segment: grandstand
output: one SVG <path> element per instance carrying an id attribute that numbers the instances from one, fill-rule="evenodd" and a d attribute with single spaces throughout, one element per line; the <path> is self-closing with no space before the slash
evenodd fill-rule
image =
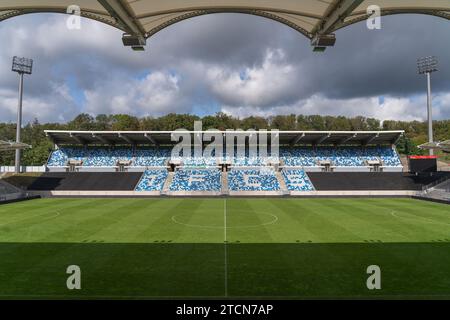
<path id="1" fill-rule="evenodd" d="M 238 153 L 234 146 L 232 151 L 227 150 L 227 136 L 230 132 L 215 132 L 223 137 L 223 154 L 215 156 L 215 148 L 211 154 L 195 155 L 193 151 L 187 154 L 179 153 L 172 154 L 174 143 L 172 139 L 173 132 L 109 132 L 87 131 L 56 131 L 50 130 L 45 133 L 55 143 L 55 149 L 49 156 L 46 166 L 47 172 L 30 186 L 28 190 L 47 191 L 46 195 L 87 195 L 100 196 L 111 190 L 111 195 L 136 196 L 216 196 L 220 195 L 241 196 L 290 196 L 350 195 L 413 196 L 425 186 L 441 176 L 421 177 L 403 172 L 403 167 L 394 144 L 403 135 L 403 131 L 352 132 L 278 131 L 268 138 L 267 146 L 271 145 L 272 139 L 279 143 L 278 150 L 269 148 L 266 153 L 259 145 L 256 153 L 249 150 L 249 136 L 244 140 L 246 145 L 245 152 Z M 201 135 L 206 132 L 187 132 L 191 137 Z M 249 135 L 242 130 L 239 134 Z"/>
<path id="2" fill-rule="evenodd" d="M 223 157 L 204 156 L 195 158 L 193 154 L 180 157 L 171 155 L 171 151 L 174 144 L 171 138 L 173 132 L 95 132 L 79 131 L 75 132 L 46 130 L 46 134 L 55 143 L 56 149 L 50 156 L 47 165 L 50 171 L 59 171 L 67 169 L 71 162 L 76 164 L 78 170 L 83 171 L 96 170 L 102 167 L 106 170 L 117 169 L 121 163 L 125 163 L 128 170 L 143 171 L 147 168 L 168 166 L 169 160 L 176 161 L 183 161 L 182 165 L 186 167 L 195 167 L 216 166 L 230 160 L 232 166 L 246 167 L 271 165 L 277 162 L 280 166 L 304 168 L 308 171 L 315 171 L 326 165 L 328 161 L 331 170 L 360 171 L 369 171 L 377 162 L 383 171 L 402 171 L 402 166 L 394 145 L 404 131 L 356 132 L 311 132 L 289 131 L 278 132 L 280 149 L 279 156 L 269 154 L 264 157 L 259 154 L 250 156 L 247 149 L 245 155 L 238 155 L 235 150 L 232 156 L 225 149 Z M 220 132 L 225 141 L 228 132 Z M 192 132 L 189 134 L 202 134 L 206 132 Z"/>
<path id="3" fill-rule="evenodd" d="M 101 167 L 110 168 L 118 166 L 119 161 L 130 162 L 130 167 L 163 167 L 167 165 L 169 159 L 183 161 L 183 165 L 190 167 L 216 166 L 216 157 L 197 158 L 191 157 L 171 158 L 170 149 L 162 149 L 150 148 L 146 149 L 118 148 L 84 148 L 64 147 L 53 152 L 52 153 L 47 164 L 48 168 L 62 168 L 68 165 L 69 161 L 81 161 L 80 167 L 84 168 L 95 167 Z M 319 167 L 321 162 L 330 161 L 335 168 L 350 167 L 361 168 L 371 161 L 380 161 L 385 167 L 398 168 L 402 166 L 398 156 L 392 147 L 328 147 L 319 146 L 315 148 L 281 148 L 280 162 L 287 167 Z M 239 157 L 235 156 L 231 159 L 233 166 L 264 166 L 273 159 L 269 159 L 258 157 Z M 227 161 L 224 157 L 221 161 Z"/>

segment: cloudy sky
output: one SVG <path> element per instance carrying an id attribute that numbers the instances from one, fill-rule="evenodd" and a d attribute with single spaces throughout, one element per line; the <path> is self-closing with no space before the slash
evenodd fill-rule
<path id="1" fill-rule="evenodd" d="M 204 115 L 223 111 L 237 116 L 286 114 L 357 115 L 387 119 L 413 120 L 426 118 L 426 78 L 416 74 L 416 58 L 433 54 L 439 58 L 439 72 L 433 75 L 434 118 L 439 119 L 450 119 L 450 21 L 430 16 L 406 15 L 382 17 L 382 30 L 368 30 L 363 22 L 338 31 L 336 46 L 321 54 L 313 53 L 307 39 L 297 32 L 279 23 L 259 17 L 237 14 L 219 14 L 199 17 L 176 24 L 149 39 L 145 53 L 134 52 L 121 44 L 121 31 L 95 21 L 82 20 L 81 30 L 67 30 L 66 25 L 67 16 L 55 14 L 31 14 L 0 22 L 0 122 L 16 120 L 18 76 L 11 72 L 11 58 L 15 55 L 33 58 L 35 63 L 33 76 L 26 78 L 26 93 L 24 101 L 24 118 L 26 122 L 38 117 L 40 122 L 52 121 L 65 122 L 82 111 L 95 115 L 102 113 L 125 113 L 141 116 L 160 116 L 171 112 Z"/>

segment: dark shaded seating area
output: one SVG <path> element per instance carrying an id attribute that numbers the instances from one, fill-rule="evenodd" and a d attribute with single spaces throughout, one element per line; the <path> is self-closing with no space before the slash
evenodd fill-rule
<path id="1" fill-rule="evenodd" d="M 55 190 L 62 191 L 133 191 L 139 180 L 142 174 L 141 172 L 131 173 L 116 173 L 112 172 L 104 173 L 78 172 L 80 173 L 45 173 L 34 181 L 28 188 L 28 190 L 45 191 Z"/>
<path id="2" fill-rule="evenodd" d="M 345 191 L 396 190 L 422 190 L 422 187 L 434 182 L 450 176 L 450 172 L 439 172 L 431 175 L 427 174 L 417 175 L 405 173 L 391 173 L 383 172 L 379 173 L 351 172 L 336 172 L 332 173 L 318 172 L 310 172 L 308 175 L 316 190 L 321 191 L 337 191 L 341 190 Z M 29 185 L 28 190 L 43 191 L 49 191 L 53 190 L 64 191 L 133 191 L 142 176 L 141 172 L 86 172 L 62 173 L 48 172 L 37 178 Z"/>
<path id="3" fill-rule="evenodd" d="M 307 173 L 317 191 L 335 191 L 342 190 L 347 191 L 351 190 L 356 191 L 360 190 L 364 191 L 373 190 L 422 190 L 422 187 L 449 175 L 450 173 L 444 172 L 435 173 L 432 175 L 427 174 L 417 176 L 412 174 L 400 173 L 393 173 L 383 172 L 379 173 L 343 172 L 327 173 L 317 172 Z"/>

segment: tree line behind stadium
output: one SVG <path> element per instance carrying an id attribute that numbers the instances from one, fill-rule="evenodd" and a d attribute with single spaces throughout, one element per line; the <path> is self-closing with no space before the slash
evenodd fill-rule
<path id="1" fill-rule="evenodd" d="M 202 117 L 186 114 L 170 114 L 160 117 L 138 117 L 122 114 L 109 115 L 101 114 L 94 117 L 83 112 L 67 123 L 46 123 L 42 124 L 36 119 L 25 126 L 22 131 L 22 141 L 34 147 L 23 152 L 22 165 L 41 165 L 46 163 L 49 153 L 53 147 L 52 143 L 45 135 L 44 130 L 84 130 L 107 131 L 136 131 L 140 130 L 153 131 L 169 131 L 182 128 L 193 131 L 194 121 L 202 120 L 204 130 L 212 128 L 221 130 L 232 129 L 263 129 L 329 131 L 398 130 L 405 130 L 405 136 L 397 142 L 397 149 L 402 154 L 413 154 L 420 155 L 427 152 L 416 147 L 427 141 L 427 122 L 415 121 L 395 121 L 389 120 L 381 121 L 377 119 L 360 116 L 356 117 L 309 115 L 281 115 L 264 118 L 255 116 L 240 119 L 223 113 Z M 434 121 L 434 134 L 435 140 L 447 140 L 450 136 L 450 120 Z M 0 140 L 6 140 L 15 141 L 16 123 L 0 123 Z M 14 152 L 2 152 L 0 156 L 0 165 L 14 165 Z M 450 161 L 450 156 L 442 155 L 441 160 Z"/>

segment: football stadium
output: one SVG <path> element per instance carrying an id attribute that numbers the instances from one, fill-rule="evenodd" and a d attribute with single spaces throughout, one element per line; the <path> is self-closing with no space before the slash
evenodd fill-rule
<path id="1" fill-rule="evenodd" d="M 201 123 L 195 123 L 194 130 L 92 130 L 51 127 L 40 131 L 52 147 L 45 162 L 38 166 L 24 166 L 19 157 L 33 146 L 20 141 L 21 115 L 20 111 L 17 142 L 1 142 L 0 152 L 16 152 L 15 165 L 2 163 L 0 185 L 0 299 L 450 299 L 450 170 L 442 168 L 435 154 L 401 154 L 397 144 L 408 135 L 402 130 L 284 130 L 280 128 L 237 130 L 230 128 L 202 130 Z M 99 21 L 124 31 L 123 44 L 137 51 L 143 51 L 147 39 L 166 27 L 186 19 L 214 13 L 245 13 L 275 20 L 295 29 L 310 39 L 314 51 L 331 51 L 336 40 L 335 31 L 369 18 L 366 9 L 373 1 L 214 1 L 187 1 L 190 5 L 175 1 L 78 1 L 82 17 Z M 382 15 L 417 12 L 449 20 L 450 6 L 447 1 L 379 1 Z M 0 5 L 0 21 L 26 14 L 39 12 L 68 13 L 69 1 L 38 1 L 3 1 Z M 444 150 L 431 140 L 427 148 L 444 154 Z M 20 76 L 28 72 L 20 69 Z"/>

